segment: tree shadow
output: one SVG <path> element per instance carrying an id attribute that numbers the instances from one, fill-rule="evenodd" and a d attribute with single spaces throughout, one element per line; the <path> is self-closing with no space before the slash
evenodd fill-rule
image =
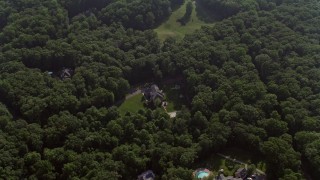
<path id="1" fill-rule="evenodd" d="M 183 3 L 179 4 L 171 5 L 171 14 L 168 16 L 163 17 L 161 20 L 155 22 L 153 26 L 155 28 L 157 28 L 161 26 L 161 25 L 169 20 L 173 12 L 177 11 L 182 5 L 183 7 Z"/>
<path id="2" fill-rule="evenodd" d="M 189 16 L 187 17 L 183 17 L 178 19 L 177 22 L 180 23 L 181 26 L 184 26 L 190 21 L 191 17 Z"/>
<path id="3" fill-rule="evenodd" d="M 182 6 L 184 2 L 182 0 L 181 3 L 179 3 L 175 4 L 171 2 L 171 8 L 172 12 L 173 12 L 178 9 Z"/>
<path id="4" fill-rule="evenodd" d="M 185 12 L 184 16 L 178 19 L 177 22 L 178 22 L 183 26 L 185 26 L 191 19 L 191 17 L 193 9 L 194 3 L 190 1 L 187 1 L 189 2 L 185 2 L 187 3 Z"/>
<path id="5" fill-rule="evenodd" d="M 219 15 L 218 13 L 213 11 L 213 10 L 208 9 L 205 5 L 206 4 L 203 4 L 201 0 L 196 0 L 194 1 L 196 8 L 195 7 L 196 15 L 197 16 L 199 20 L 204 21 L 206 23 L 211 23 L 222 20 L 224 18 L 220 16 Z"/>
<path id="6" fill-rule="evenodd" d="M 121 98 L 121 99 L 115 102 L 114 105 L 115 106 L 119 107 L 124 103 L 126 99 L 125 98 Z"/>
<path id="7" fill-rule="evenodd" d="M 207 164 L 208 168 L 209 168 L 217 170 L 219 170 L 220 166 L 223 164 L 223 160 L 220 158 L 216 158 L 214 162 L 211 162 L 208 166 Z"/>

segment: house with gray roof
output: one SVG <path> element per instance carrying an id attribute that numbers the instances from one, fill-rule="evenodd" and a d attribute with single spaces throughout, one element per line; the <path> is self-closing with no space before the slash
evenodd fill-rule
<path id="1" fill-rule="evenodd" d="M 60 74 L 59 75 L 62 80 L 66 79 L 71 78 L 74 72 L 73 71 L 71 68 L 63 68 L 60 72 Z"/>
<path id="2" fill-rule="evenodd" d="M 160 99 L 161 102 L 165 100 L 165 96 L 162 90 L 160 90 L 158 86 L 154 84 L 153 86 L 152 84 L 149 88 L 145 88 L 143 91 L 143 94 L 146 100 L 149 102 L 155 103 L 156 98 L 157 99 Z"/>

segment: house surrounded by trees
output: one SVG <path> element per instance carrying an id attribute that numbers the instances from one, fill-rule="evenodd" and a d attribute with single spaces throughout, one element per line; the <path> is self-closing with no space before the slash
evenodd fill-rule
<path id="1" fill-rule="evenodd" d="M 144 172 L 138 176 L 138 180 L 154 180 L 155 176 L 155 175 L 152 170 L 147 170 L 149 171 Z"/>
<path id="2" fill-rule="evenodd" d="M 60 71 L 59 75 L 62 80 L 66 79 L 71 78 L 74 72 L 73 71 L 71 68 L 64 68 Z"/>
<path id="3" fill-rule="evenodd" d="M 158 104 L 157 101 L 161 102 L 160 103 L 164 101 L 165 100 L 165 96 L 162 90 L 160 90 L 158 86 L 154 84 L 147 88 L 143 90 L 143 94 L 145 98 L 148 103 L 153 103 L 154 105 Z"/>

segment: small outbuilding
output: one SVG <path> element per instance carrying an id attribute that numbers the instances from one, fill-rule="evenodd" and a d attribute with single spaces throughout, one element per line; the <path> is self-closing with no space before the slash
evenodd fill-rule
<path id="1" fill-rule="evenodd" d="M 238 178 L 240 178 L 245 179 L 247 176 L 247 170 L 244 168 L 239 168 L 235 173 L 235 177 Z"/>
<path id="2" fill-rule="evenodd" d="M 138 176 L 138 180 L 154 180 L 155 179 L 155 175 L 152 170 L 149 170 L 144 172 Z"/>

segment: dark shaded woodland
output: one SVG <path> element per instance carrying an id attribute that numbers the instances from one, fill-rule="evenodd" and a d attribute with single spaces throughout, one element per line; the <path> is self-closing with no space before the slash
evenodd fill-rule
<path id="1" fill-rule="evenodd" d="M 160 180 L 191 179 L 192 170 L 197 168 L 197 162 L 205 155 L 218 152 L 227 147 L 237 147 L 266 158 L 268 179 L 297 180 L 307 174 L 315 179 L 320 176 L 320 6 L 319 0 L 202 0 L 202 4 L 217 15 L 219 20 L 214 27 L 204 27 L 180 41 L 170 38 L 161 45 L 156 33 L 152 29 L 166 20 L 174 9 L 182 4 L 181 0 L 0 0 L 0 179 L 71 179 L 75 178 L 94 179 L 134 179 L 147 169 L 152 169 Z M 186 104 L 173 120 L 162 110 L 141 110 L 137 113 L 120 116 L 115 103 L 123 98 L 130 88 L 136 84 L 152 79 L 156 82 L 177 76 L 182 77 L 190 103 Z M 71 78 L 62 79 L 55 75 L 64 68 L 71 68 L 73 73 Z"/>

